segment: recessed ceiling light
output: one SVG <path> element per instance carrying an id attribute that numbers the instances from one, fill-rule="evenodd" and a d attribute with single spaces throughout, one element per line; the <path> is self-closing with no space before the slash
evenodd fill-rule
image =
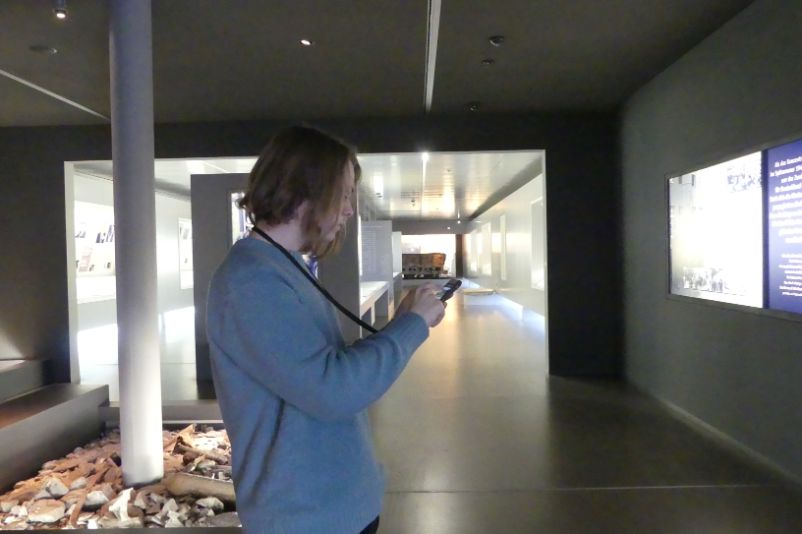
<path id="1" fill-rule="evenodd" d="M 306 47 L 309 47 L 314 45 L 314 41 L 307 39 L 302 39 L 298 42 L 300 42 L 300 44 Z"/>
<path id="2" fill-rule="evenodd" d="M 55 0 L 55 6 L 53 11 L 57 19 L 62 20 L 66 19 L 68 14 L 66 4 L 66 0 Z"/>
<path id="3" fill-rule="evenodd" d="M 44 45 L 29 45 L 29 50 L 36 53 L 48 55 L 54 55 L 58 53 L 58 51 L 56 48 Z"/>
<path id="4" fill-rule="evenodd" d="M 474 101 L 466 104 L 466 107 L 469 111 L 474 112 L 478 111 L 481 105 L 479 101 Z"/>
<path id="5" fill-rule="evenodd" d="M 500 47 L 505 41 L 505 36 L 501 35 L 500 35 L 489 36 L 488 40 L 491 45 L 495 47 Z"/>
<path id="6" fill-rule="evenodd" d="M 449 226 L 446 227 L 448 228 L 446 229 L 451 230 L 451 227 Z"/>
<path id="7" fill-rule="evenodd" d="M 481 65 L 484 66 L 492 66 L 495 62 L 495 60 L 491 58 L 484 58 L 483 60 L 482 58 Z"/>

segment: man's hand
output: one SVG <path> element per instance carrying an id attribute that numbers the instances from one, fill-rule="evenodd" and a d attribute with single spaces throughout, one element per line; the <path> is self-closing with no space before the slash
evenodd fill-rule
<path id="1" fill-rule="evenodd" d="M 411 312 L 416 313 L 424 319 L 429 327 L 433 327 L 439 324 L 443 320 L 445 309 L 445 304 L 436 297 L 438 287 L 432 283 L 427 283 L 420 286 L 414 290 L 410 290 L 406 296 L 399 305 L 397 313 Z"/>

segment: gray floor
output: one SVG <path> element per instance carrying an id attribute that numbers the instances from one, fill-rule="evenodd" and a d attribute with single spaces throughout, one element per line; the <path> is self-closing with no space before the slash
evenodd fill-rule
<path id="1" fill-rule="evenodd" d="M 558 533 L 802 533 L 802 495 L 744 457 L 725 448 L 672 417 L 660 404 L 618 384 L 548 378 L 543 347 L 543 325 L 537 316 L 524 315 L 496 296 L 457 298 L 449 308 L 447 318 L 432 334 L 399 380 L 372 412 L 378 449 L 387 470 L 388 488 L 380 530 L 381 534 Z"/>
<path id="2" fill-rule="evenodd" d="M 548 378 L 545 356 L 543 318 L 510 305 L 499 296 L 457 297 L 452 301 L 443 324 L 435 329 L 398 381 L 372 411 L 377 448 L 388 474 L 388 488 L 379 534 L 567 533 L 746 534 L 802 533 L 802 493 L 740 455 L 725 448 L 676 419 L 658 403 L 618 383 Z M 164 401 L 203 398 L 195 382 L 194 363 L 163 363 L 162 392 Z M 116 397 L 116 365 L 82 367 L 82 379 L 111 385 L 112 397 Z"/>

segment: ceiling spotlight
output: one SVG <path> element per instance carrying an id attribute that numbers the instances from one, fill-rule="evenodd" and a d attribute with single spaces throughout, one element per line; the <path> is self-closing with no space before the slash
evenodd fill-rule
<path id="1" fill-rule="evenodd" d="M 446 227 L 448 228 L 446 229 L 451 230 L 451 227 L 449 226 Z"/>
<path id="2" fill-rule="evenodd" d="M 314 43 L 314 41 L 307 39 L 302 39 L 298 42 L 300 42 L 300 44 L 306 47 L 309 47 L 313 45 Z"/>
<path id="3" fill-rule="evenodd" d="M 476 101 L 474 101 L 467 104 L 466 103 L 466 107 L 469 111 L 474 112 L 478 111 L 480 108 L 480 102 Z"/>
<path id="4" fill-rule="evenodd" d="M 481 65 L 484 66 L 492 66 L 495 62 L 495 60 L 491 58 L 486 58 L 481 60 Z"/>
<path id="5" fill-rule="evenodd" d="M 66 5 L 66 0 L 55 0 L 55 6 L 53 11 L 56 17 L 61 20 L 66 19 L 68 13 Z"/>
<path id="6" fill-rule="evenodd" d="M 488 40 L 491 45 L 495 47 L 500 47 L 505 41 L 505 37 L 502 35 L 496 35 L 488 37 Z"/>

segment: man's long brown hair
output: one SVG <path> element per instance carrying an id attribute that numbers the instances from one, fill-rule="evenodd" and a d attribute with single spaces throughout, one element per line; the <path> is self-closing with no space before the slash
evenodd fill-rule
<path id="1" fill-rule="evenodd" d="M 339 212 L 344 191 L 344 174 L 347 164 L 353 164 L 355 183 L 359 180 L 361 173 L 355 150 L 340 140 L 317 129 L 305 126 L 294 126 L 282 130 L 273 136 L 261 153 L 250 174 L 247 191 L 239 203 L 240 208 L 245 209 L 252 224 L 262 223 L 272 226 L 288 222 L 302 203 L 307 200 L 310 207 L 301 223 L 306 241 L 303 252 L 309 252 L 320 258 L 338 250 L 344 237 L 344 230 L 338 233 L 337 238 L 331 243 L 323 243 L 320 225 L 328 216 Z"/>

